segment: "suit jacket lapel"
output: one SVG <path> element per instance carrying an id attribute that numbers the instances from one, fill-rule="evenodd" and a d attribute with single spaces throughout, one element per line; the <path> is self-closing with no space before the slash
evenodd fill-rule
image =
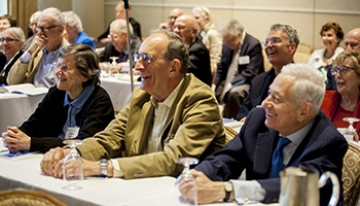
<path id="1" fill-rule="evenodd" d="M 271 166 L 271 160 L 274 146 L 276 146 L 275 143 L 279 137 L 278 132 L 274 130 L 270 130 L 270 132 L 268 133 L 262 133 L 258 134 L 257 139 L 256 147 L 255 150 L 254 163 L 253 168 L 257 173 L 265 175 L 269 173 Z"/>

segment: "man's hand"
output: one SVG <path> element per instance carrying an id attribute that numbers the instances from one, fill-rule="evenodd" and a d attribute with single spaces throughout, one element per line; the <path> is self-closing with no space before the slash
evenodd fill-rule
<path id="1" fill-rule="evenodd" d="M 41 169 L 44 174 L 50 175 L 56 177 L 62 177 L 62 173 L 63 159 L 70 151 L 69 147 L 65 149 L 58 147 L 55 148 L 51 149 L 46 153 L 45 154 L 40 164 Z"/>
<path id="2" fill-rule="evenodd" d="M 3 132 L 2 135 L 2 136 L 4 139 L 4 144 L 6 144 L 6 147 L 9 148 L 10 152 L 15 153 L 22 151 L 25 151 L 30 150 L 31 140 L 32 139 L 16 127 L 12 127 L 8 126 L 7 129 L 8 129 L 7 132 Z"/>
<path id="3" fill-rule="evenodd" d="M 179 189 L 183 197 L 188 201 L 193 202 L 194 200 L 193 193 L 197 186 L 197 200 L 198 204 L 206 204 L 216 202 L 224 198 L 225 196 L 224 182 L 213 182 L 202 173 L 195 170 L 191 170 L 191 172 L 195 179 L 197 185 L 192 184 L 191 181 L 182 180 L 179 185 Z"/>
<path id="4" fill-rule="evenodd" d="M 44 37 L 41 37 L 37 35 L 36 35 L 31 44 L 29 47 L 28 51 L 31 55 L 32 54 L 37 50 L 42 48 L 45 42 L 45 38 L 46 40 L 47 38 L 43 36 Z"/>

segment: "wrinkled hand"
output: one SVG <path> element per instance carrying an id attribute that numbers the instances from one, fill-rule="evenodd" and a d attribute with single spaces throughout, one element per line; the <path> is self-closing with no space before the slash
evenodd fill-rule
<path id="1" fill-rule="evenodd" d="M 206 176 L 201 172 L 199 172 L 193 169 L 191 172 L 194 177 L 196 181 L 196 186 L 190 182 L 185 181 L 187 180 L 182 180 L 179 185 L 179 189 L 183 197 L 188 201 L 193 202 L 194 200 L 193 196 L 193 192 L 196 188 L 197 186 L 197 200 L 198 204 L 206 204 L 216 202 L 221 199 L 225 197 L 224 183 L 222 182 L 214 182 L 212 181 Z"/>
<path id="2" fill-rule="evenodd" d="M 63 164 L 63 160 L 66 155 L 70 152 L 70 149 L 65 149 L 58 147 L 51 149 L 46 153 L 45 153 L 43 158 L 41 161 L 40 166 L 43 173 L 49 175 L 56 177 L 62 177 L 63 168 L 62 170 Z"/>
<path id="3" fill-rule="evenodd" d="M 8 126 L 7 129 L 8 129 L 7 132 L 3 132 L 2 135 L 2 136 L 4 139 L 4 143 L 9 150 L 13 153 L 17 153 L 17 152 L 30 150 L 31 140 L 32 139 L 16 127 L 12 127 Z"/>
<path id="4" fill-rule="evenodd" d="M 246 116 L 241 119 L 240 118 L 240 122 L 245 122 L 246 118 Z"/>
<path id="5" fill-rule="evenodd" d="M 46 37 L 45 36 L 39 37 L 41 36 L 36 35 L 31 44 L 32 45 L 30 45 L 28 50 L 30 54 L 33 54 L 36 50 L 40 49 L 44 46 Z"/>

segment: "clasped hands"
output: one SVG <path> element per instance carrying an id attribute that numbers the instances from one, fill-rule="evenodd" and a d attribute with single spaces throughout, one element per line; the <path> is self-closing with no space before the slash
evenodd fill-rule
<path id="1" fill-rule="evenodd" d="M 22 151 L 26 151 L 30 150 L 31 142 L 31 138 L 16 127 L 12 127 L 8 126 L 7 129 L 7 131 L 2 133 L 2 136 L 4 140 L 4 145 L 8 148 L 11 153 L 17 153 Z"/>
<path id="2" fill-rule="evenodd" d="M 203 173 L 193 169 L 190 171 L 194 178 L 196 182 L 196 186 L 190 182 L 185 181 L 187 180 L 182 180 L 179 184 L 179 188 L 181 195 L 182 193 L 183 198 L 190 202 L 194 202 L 194 190 L 197 190 L 197 200 L 198 204 L 207 204 L 219 201 L 220 200 L 224 199 L 225 195 L 224 184 L 224 182 L 216 182 L 212 181 Z"/>

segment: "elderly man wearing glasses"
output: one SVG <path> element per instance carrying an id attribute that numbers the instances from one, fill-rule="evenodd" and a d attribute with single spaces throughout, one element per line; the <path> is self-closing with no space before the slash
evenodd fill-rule
<path id="1" fill-rule="evenodd" d="M 113 21 L 110 25 L 109 35 L 110 41 L 106 43 L 105 48 L 99 55 L 101 62 L 109 62 L 111 57 L 117 57 L 117 68 L 112 68 L 112 72 L 116 72 L 121 69 L 125 71 L 129 69 L 129 65 L 128 61 L 130 56 L 132 58 L 135 53 L 140 49 L 141 41 L 139 37 L 133 35 L 133 29 L 130 23 L 129 26 L 130 34 L 130 48 L 131 52 L 129 55 L 129 49 L 127 39 L 127 33 L 126 20 L 122 19 L 118 19 Z"/>
<path id="2" fill-rule="evenodd" d="M 32 83 L 37 87 L 41 86 L 48 88 L 55 85 L 55 72 L 57 68 L 54 66 L 58 59 L 61 46 L 62 47 L 69 44 L 63 37 L 65 26 L 65 20 L 60 10 L 56 8 L 51 7 L 42 11 L 36 29 L 36 36 L 28 49 L 14 65 L 10 70 L 8 77 L 8 84 Z"/>
<path id="3" fill-rule="evenodd" d="M 188 51 L 181 38 L 167 30 L 156 31 L 143 42 L 136 57 L 137 61 L 135 68 L 140 74 L 141 78 L 140 88 L 134 90 L 131 101 L 103 131 L 90 138 L 85 139 L 77 149 L 83 158 L 85 176 L 100 175 L 111 177 L 122 177 L 126 179 L 134 178 L 164 176 L 178 176 L 183 167 L 175 162 L 179 157 L 195 157 L 201 159 L 224 146 L 225 140 L 225 133 L 216 100 L 210 87 L 204 84 L 192 74 L 187 74 L 188 56 Z M 55 148 L 46 153 L 41 163 L 41 168 L 44 173 L 57 177 L 62 177 L 62 160 L 70 150 L 66 148 Z"/>

